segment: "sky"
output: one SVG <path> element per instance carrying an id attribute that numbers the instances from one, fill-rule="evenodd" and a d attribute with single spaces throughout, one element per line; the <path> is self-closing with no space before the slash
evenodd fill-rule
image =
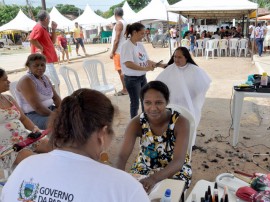
<path id="1" fill-rule="evenodd" d="M 67 4 L 74 5 L 79 8 L 84 9 L 87 3 L 92 9 L 92 10 L 96 10 L 107 11 L 110 7 L 123 1 L 124 0 L 46 0 L 46 7 L 49 8 L 57 5 L 58 4 Z M 4 0 L 5 4 L 9 4 L 26 5 L 26 0 Z M 42 6 L 41 0 L 28 0 L 34 7 L 41 6 Z M 0 2 L 3 2 L 3 0 L 0 0 Z M 73 3 L 76 2 L 76 4 Z"/>

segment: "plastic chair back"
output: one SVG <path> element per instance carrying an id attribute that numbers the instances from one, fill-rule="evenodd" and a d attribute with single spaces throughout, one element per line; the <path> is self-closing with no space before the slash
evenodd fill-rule
<path id="1" fill-rule="evenodd" d="M 81 88 L 80 82 L 79 79 L 77 72 L 73 69 L 66 66 L 61 66 L 59 70 L 59 71 L 63 78 L 67 86 L 68 90 L 68 95 L 70 95 L 76 90 Z M 72 75 L 74 76 L 76 80 L 77 88 L 75 88 L 72 82 L 72 79 L 69 77 Z"/>
<path id="2" fill-rule="evenodd" d="M 186 108 L 179 105 L 171 104 L 170 103 L 167 107 L 172 109 L 178 112 L 188 120 L 189 122 L 190 129 L 189 130 L 189 138 L 188 151 L 187 151 L 189 155 L 190 159 L 191 162 L 192 148 L 192 144 L 194 136 L 195 128 L 195 120 L 193 116 Z"/>

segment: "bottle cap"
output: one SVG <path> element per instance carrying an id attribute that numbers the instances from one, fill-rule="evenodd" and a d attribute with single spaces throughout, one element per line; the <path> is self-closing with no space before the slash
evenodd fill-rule
<path id="1" fill-rule="evenodd" d="M 267 72 L 263 72 L 262 76 L 267 76 Z"/>
<path id="2" fill-rule="evenodd" d="M 166 197 L 170 197 L 171 195 L 171 189 L 166 189 L 165 194 Z"/>

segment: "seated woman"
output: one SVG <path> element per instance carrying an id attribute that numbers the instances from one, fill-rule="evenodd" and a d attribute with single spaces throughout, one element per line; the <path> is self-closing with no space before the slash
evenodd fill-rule
<path id="1" fill-rule="evenodd" d="M 112 127 L 114 112 L 114 108 L 110 100 L 103 93 L 90 89 L 79 89 L 71 95 L 66 97 L 52 119 L 52 130 L 51 141 L 56 149 L 46 154 L 37 155 L 28 158 L 18 165 L 3 188 L 1 198 L 3 202 L 18 201 L 18 193 L 22 201 L 25 196 L 24 192 L 26 188 L 30 188 L 33 194 L 33 198 L 26 199 L 43 199 L 49 201 L 72 201 L 125 202 L 149 202 L 149 199 L 141 184 L 133 177 L 129 174 L 99 162 L 99 158 L 104 151 L 108 148 L 112 140 L 114 133 Z M 53 194 L 47 194 L 48 189 Z"/>
<path id="2" fill-rule="evenodd" d="M 119 156 L 117 163 L 117 168 L 124 170 L 128 159 L 133 149 L 137 137 L 140 137 L 140 151 L 131 169 L 131 173 L 136 173 L 149 176 L 140 181 L 143 185 L 146 191 L 150 191 L 157 182 L 167 178 L 172 178 L 186 181 L 186 187 L 189 187 L 191 180 L 192 171 L 190 165 L 186 162 L 189 162 L 189 158 L 187 152 L 189 137 L 189 121 L 177 112 L 166 108 L 166 107 L 169 102 L 170 93 L 166 85 L 159 81 L 151 81 L 142 88 L 140 96 L 144 107 L 144 112 L 141 114 L 133 118 L 128 125 L 124 135 L 125 137 Z"/>
<path id="3" fill-rule="evenodd" d="M 182 106 L 189 110 L 193 116 L 195 120 L 195 132 L 192 138 L 192 145 L 196 144 L 195 143 L 196 135 L 196 129 L 200 121 L 201 115 L 201 110 L 205 100 L 206 93 L 210 86 L 211 80 L 207 74 L 203 69 L 199 68 L 197 64 L 193 60 L 187 48 L 183 47 L 178 47 L 175 51 L 173 55 L 167 65 L 166 69 L 158 75 L 156 79 L 165 83 L 168 87 L 170 91 L 170 104 L 174 104 Z"/>
<path id="4" fill-rule="evenodd" d="M 37 132 L 39 131 L 39 128 L 33 124 L 31 120 L 25 116 L 16 102 L 11 96 L 3 94 L 1 93 L 8 91 L 10 82 L 9 81 L 5 70 L 0 68 L 0 135 L 0 150 L 1 154 L 15 144 L 24 140 L 25 140 L 30 131 Z M 51 147 L 47 143 L 47 139 L 42 139 L 37 143 L 18 152 L 13 152 L 3 157 L 0 161 L 0 169 L 9 169 L 15 166 L 21 162 L 25 158 L 29 156 L 34 154 L 34 152 L 47 152 L 51 150 Z"/>
<path id="5" fill-rule="evenodd" d="M 48 119 L 54 109 L 59 106 L 61 102 L 60 98 L 54 89 L 49 79 L 45 74 L 46 65 L 46 61 L 45 56 L 38 53 L 29 55 L 25 65 L 29 68 L 29 70 L 26 75 L 22 77 L 19 81 L 17 85 L 18 101 L 19 106 L 21 107 L 26 116 L 30 119 L 41 129 L 46 129 L 47 125 Z"/>

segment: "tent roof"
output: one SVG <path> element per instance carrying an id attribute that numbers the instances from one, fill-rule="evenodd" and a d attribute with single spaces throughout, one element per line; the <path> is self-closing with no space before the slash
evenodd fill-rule
<path id="1" fill-rule="evenodd" d="M 54 7 L 53 8 L 50 13 L 50 17 L 51 21 L 55 21 L 58 25 L 57 28 L 62 29 L 74 27 L 74 23 L 70 20 L 64 16 Z"/>
<path id="2" fill-rule="evenodd" d="M 124 12 L 124 16 L 123 17 L 127 23 L 132 23 L 136 21 L 134 21 L 136 14 L 133 10 L 132 10 L 127 1 L 126 0 L 122 8 Z M 115 23 L 116 21 L 114 15 L 112 16 L 111 17 L 107 19 L 108 23 Z"/>
<path id="3" fill-rule="evenodd" d="M 82 15 L 81 15 L 77 18 L 74 20 L 73 19 L 74 24 L 76 22 L 78 22 L 79 25 L 98 25 L 102 24 L 103 25 L 107 24 L 107 20 L 98 15 L 91 9 L 89 5 L 86 5 L 85 9 Z"/>
<path id="4" fill-rule="evenodd" d="M 167 21 L 167 13 L 166 6 L 160 1 L 162 0 L 152 0 L 150 3 L 136 14 L 136 21 L 150 20 L 154 20 Z M 169 21 L 176 22 L 178 21 L 179 17 L 180 16 L 174 13 L 168 13 Z M 185 18 L 182 18 L 182 21 L 185 21 Z"/>
<path id="5" fill-rule="evenodd" d="M 268 15 L 263 16 L 256 18 L 259 20 L 270 20 L 270 14 Z"/>
<path id="6" fill-rule="evenodd" d="M 18 30 L 27 32 L 31 31 L 36 24 L 36 22 L 29 18 L 20 10 L 19 11 L 17 15 L 14 19 L 0 27 L 0 31 L 13 30 Z"/>
<path id="7" fill-rule="evenodd" d="M 172 5 L 167 8 L 168 11 L 170 11 L 178 13 L 187 17 L 188 16 L 192 18 L 194 17 L 198 19 L 198 18 L 203 19 L 213 19 L 217 18 L 222 19 L 227 19 L 236 18 L 238 19 L 243 17 L 243 15 L 246 15 L 255 10 L 258 8 L 258 4 L 256 3 L 251 2 L 247 0 L 204 0 L 206 1 L 198 0 L 183 0 L 179 2 Z"/>

